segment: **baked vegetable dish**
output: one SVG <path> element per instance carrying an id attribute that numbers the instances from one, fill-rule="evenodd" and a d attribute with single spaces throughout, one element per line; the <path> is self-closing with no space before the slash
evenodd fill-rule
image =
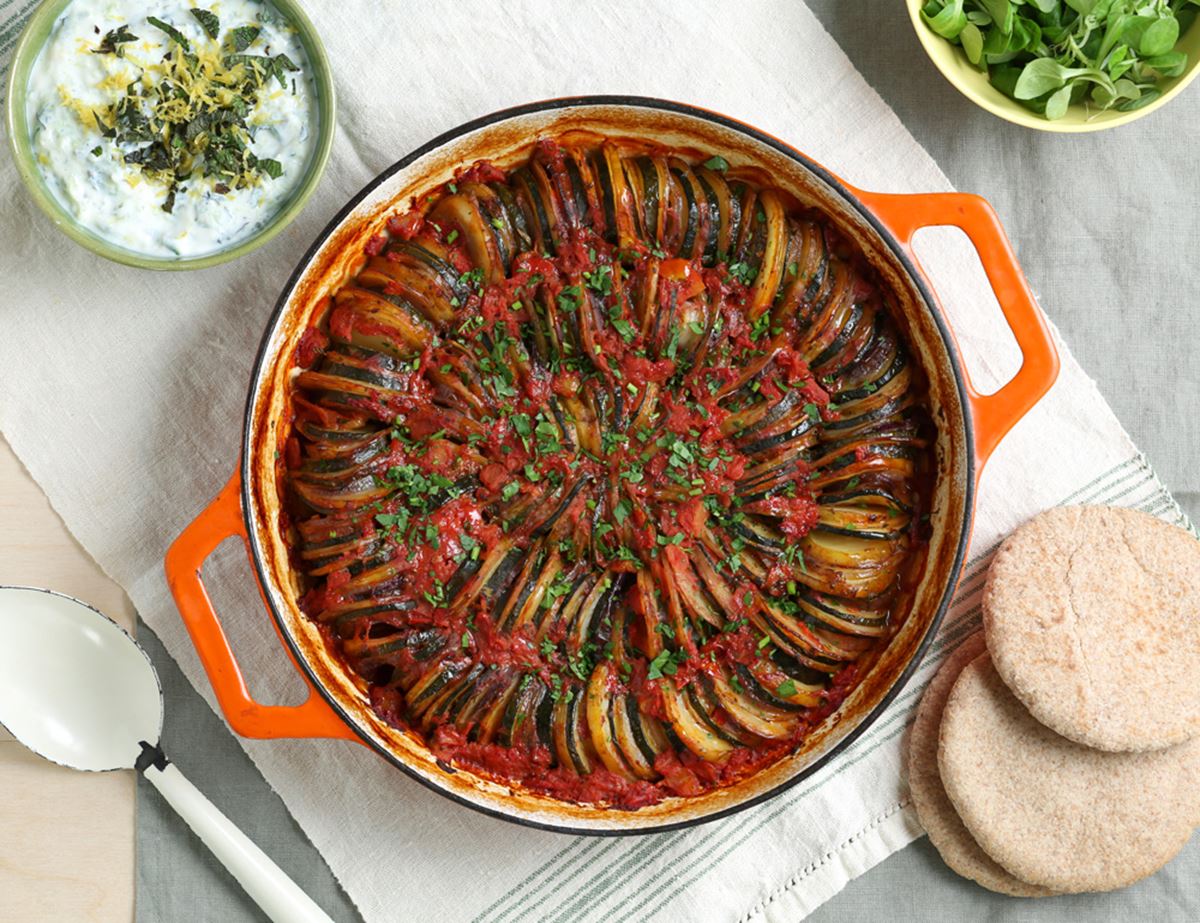
<path id="1" fill-rule="evenodd" d="M 920 555 L 932 462 L 924 386 L 879 279 L 822 214 L 793 201 L 761 174 L 732 169 L 722 157 L 579 135 L 543 140 L 509 170 L 478 162 L 387 221 L 387 230 L 370 240 L 358 275 L 335 293 L 319 325 L 305 331 L 296 352 L 284 470 L 286 531 L 305 590 L 300 602 L 388 723 L 420 736 L 444 763 L 559 799 L 628 809 L 730 785 L 802 746 L 807 735 L 835 711 L 902 620 Z"/>

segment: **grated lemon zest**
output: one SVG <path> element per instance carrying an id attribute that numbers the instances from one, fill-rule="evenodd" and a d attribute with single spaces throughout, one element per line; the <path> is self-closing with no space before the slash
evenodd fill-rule
<path id="1" fill-rule="evenodd" d="M 86 129 L 99 132 L 100 128 L 97 122 L 96 110 L 104 107 L 92 107 L 72 95 L 64 85 L 60 84 L 58 90 L 62 104 L 72 111 Z"/>
<path id="2" fill-rule="evenodd" d="M 123 94 L 129 84 L 134 82 L 136 78 L 131 78 L 128 74 L 118 71 L 107 75 L 96 85 L 99 90 L 114 91 L 119 94 Z"/>

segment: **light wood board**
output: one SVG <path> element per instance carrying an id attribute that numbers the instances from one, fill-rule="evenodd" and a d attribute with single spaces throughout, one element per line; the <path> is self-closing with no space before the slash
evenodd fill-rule
<path id="1" fill-rule="evenodd" d="M 135 870 L 134 857 L 135 778 L 133 772 L 83 773 L 62 768 L 33 755 L 0 729 L 0 921 L 7 923 L 48 923 L 62 921 L 100 921 L 104 923 L 129 923 L 133 918 Z M 0 436 L 0 583 L 47 587 L 82 599 L 132 630 L 135 611 L 122 590 L 106 576 L 72 537 L 9 447 Z"/>

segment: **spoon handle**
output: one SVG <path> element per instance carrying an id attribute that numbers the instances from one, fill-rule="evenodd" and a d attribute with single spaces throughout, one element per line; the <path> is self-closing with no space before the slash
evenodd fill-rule
<path id="1" fill-rule="evenodd" d="M 161 769 L 155 765 L 147 766 L 143 774 L 208 847 L 265 913 L 275 923 L 332 923 L 330 917 L 256 845 L 236 826 L 171 763 L 165 761 Z"/>

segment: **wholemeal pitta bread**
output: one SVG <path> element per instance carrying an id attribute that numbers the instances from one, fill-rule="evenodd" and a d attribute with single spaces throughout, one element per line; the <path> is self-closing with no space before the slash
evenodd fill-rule
<path id="1" fill-rule="evenodd" d="M 1116 751 L 1157 749 L 1200 735 L 1200 541 L 1181 529 L 1132 509 L 1081 506 L 1052 509 L 1033 518 L 1007 538 L 991 566 L 982 603 L 988 651 L 1006 684 L 1036 718 L 1060 734 L 1087 746 Z"/>
<path id="2" fill-rule="evenodd" d="M 1060 736 L 1036 720 L 1010 692 L 985 653 L 965 667 L 952 689 L 943 713 L 939 747 L 939 769 L 946 792 L 967 829 L 986 853 L 1019 879 L 1064 892 L 1101 891 L 1123 887 L 1156 871 L 1174 857 L 1187 841 L 1200 814 L 1200 740 L 1165 749 L 1142 752 L 1108 752 L 1088 748 Z"/>
<path id="3" fill-rule="evenodd" d="M 1055 894 L 1051 890 L 1026 883 L 1014 877 L 992 859 L 980 848 L 958 816 L 942 785 L 938 769 L 938 738 L 943 709 L 951 689 L 961 670 L 984 650 L 983 632 L 977 632 L 963 642 L 941 667 L 923 695 L 910 735 L 908 755 L 909 786 L 914 807 L 933 844 L 948 866 L 959 874 L 993 891 L 1017 897 L 1041 897 Z"/>

